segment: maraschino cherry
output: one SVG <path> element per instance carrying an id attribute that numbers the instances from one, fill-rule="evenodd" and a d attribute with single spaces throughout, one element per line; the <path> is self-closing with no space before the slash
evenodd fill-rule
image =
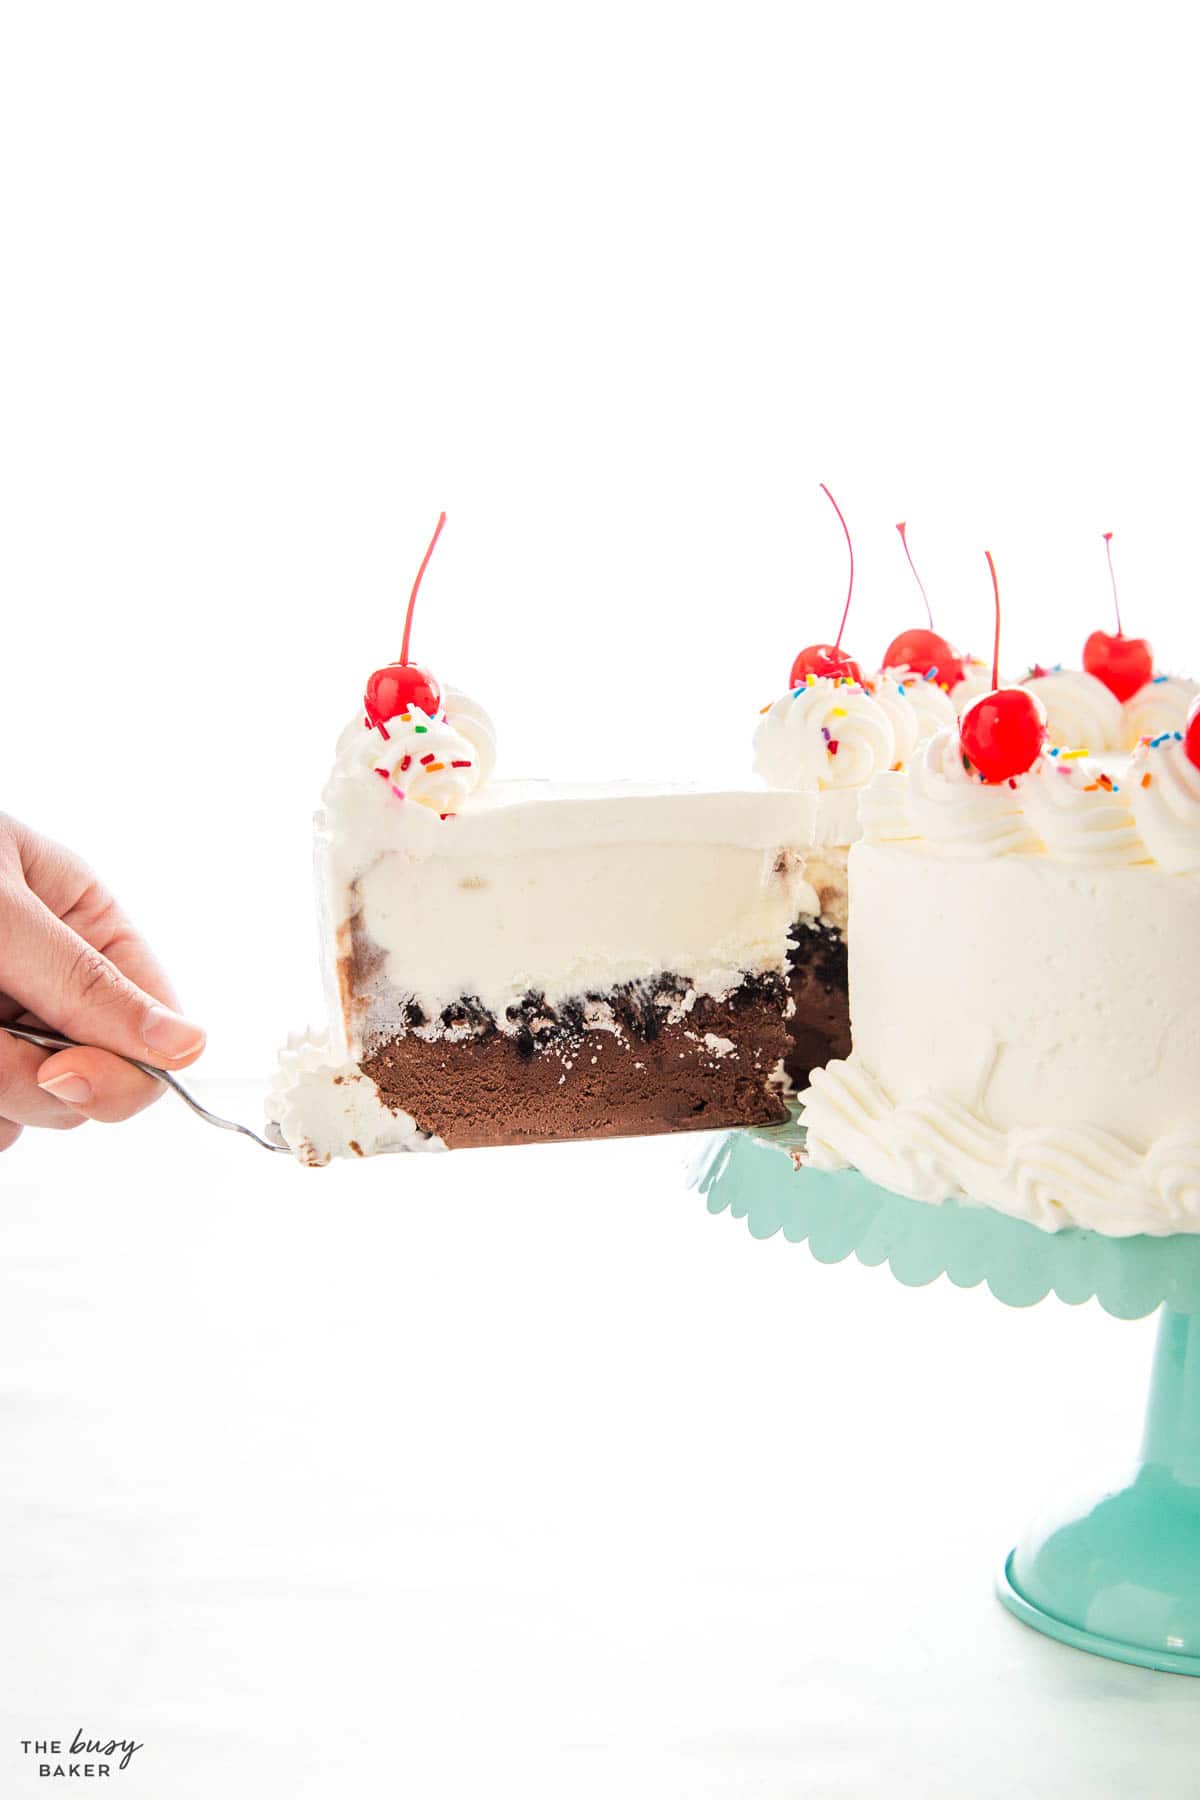
<path id="1" fill-rule="evenodd" d="M 1192 704 L 1188 714 L 1184 732 L 1184 748 L 1187 758 L 1195 767 L 1200 768 L 1200 695 Z"/>
<path id="2" fill-rule="evenodd" d="M 1000 784 L 1028 771 L 1041 753 L 1047 737 L 1046 712 L 1040 700 L 1025 687 L 999 687 L 1000 606 L 997 575 L 991 553 L 985 552 L 994 591 L 995 625 L 992 691 L 975 699 L 961 714 L 960 737 L 964 757 L 987 784 Z"/>
<path id="3" fill-rule="evenodd" d="M 854 585 L 854 555 L 849 530 L 840 508 L 827 486 L 822 482 L 821 488 L 836 512 L 846 538 L 850 562 L 849 585 L 838 634 L 834 644 L 821 643 L 808 646 L 796 656 L 790 673 L 790 687 L 795 688 L 805 683 L 809 675 L 819 678 L 846 679 L 862 683 L 863 677 L 859 664 L 840 648 Z"/>
<path id="4" fill-rule="evenodd" d="M 888 647 L 882 659 L 883 669 L 909 669 L 924 675 L 931 670 L 935 672 L 934 679 L 949 690 L 964 678 L 965 660 L 944 637 L 933 629 L 932 613 L 924 585 L 916 568 L 907 542 L 905 521 L 896 526 L 906 557 L 925 604 L 929 627 L 912 629 L 899 634 Z"/>
<path id="5" fill-rule="evenodd" d="M 1153 655 L 1148 641 L 1141 638 L 1126 638 L 1123 633 L 1111 549 L 1112 532 L 1104 533 L 1117 627 L 1115 636 L 1098 629 L 1087 638 L 1083 652 L 1083 668 L 1107 687 L 1118 701 L 1124 703 L 1151 679 L 1153 674 Z"/>
<path id="6" fill-rule="evenodd" d="M 386 723 L 413 706 L 432 718 L 437 712 L 442 699 L 439 684 L 430 672 L 409 661 L 409 645 L 415 604 L 422 580 L 446 520 L 446 513 L 442 512 L 415 578 L 409 598 L 399 661 L 376 670 L 368 679 L 364 696 L 364 706 L 368 725 L 377 728 L 387 738 Z"/>

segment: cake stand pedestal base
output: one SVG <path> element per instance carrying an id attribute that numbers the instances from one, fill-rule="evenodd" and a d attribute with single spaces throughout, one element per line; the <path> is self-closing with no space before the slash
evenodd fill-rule
<path id="1" fill-rule="evenodd" d="M 995 1588 L 1005 1607 L 1023 1622 L 1064 1643 L 1102 1656 L 1172 1673 L 1200 1676 L 1200 1233 L 1161 1237 L 1114 1238 L 1076 1228 L 1049 1233 L 986 1208 L 957 1204 L 927 1205 L 880 1189 L 854 1170 L 826 1174 L 803 1164 L 804 1133 L 794 1117 L 785 1126 L 726 1134 L 703 1150 L 693 1174 L 711 1212 L 744 1217 L 753 1236 L 806 1242 L 818 1261 L 834 1263 L 852 1254 L 869 1267 L 886 1263 L 902 1283 L 918 1288 L 943 1276 L 962 1288 L 985 1282 L 996 1298 L 1011 1307 L 1028 1307 L 1052 1292 L 1074 1306 L 1094 1297 L 1113 1316 L 1135 1320 L 1163 1308 L 1139 1459 L 1125 1482 L 1034 1527 L 1007 1558 Z"/>
<path id="2" fill-rule="evenodd" d="M 1007 1559 L 997 1582 L 998 1598 L 1021 1621 L 1061 1642 L 1111 1658 L 1174 1673 L 1200 1676 L 1200 1318 L 1164 1311 L 1159 1328 L 1141 1458 L 1127 1484 L 1030 1531 Z"/>

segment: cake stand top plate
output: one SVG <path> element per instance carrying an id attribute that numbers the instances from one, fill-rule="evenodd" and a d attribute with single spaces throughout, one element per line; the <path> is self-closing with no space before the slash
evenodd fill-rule
<path id="1" fill-rule="evenodd" d="M 997 1299 L 1015 1308 L 1033 1305 L 1052 1292 L 1067 1304 L 1080 1304 L 1093 1297 L 1113 1316 L 1135 1320 L 1164 1304 L 1180 1314 L 1200 1314 L 1200 1235 L 1112 1237 L 1080 1228 L 1051 1233 L 988 1208 L 948 1201 L 936 1206 L 896 1195 L 853 1171 L 827 1173 L 794 1165 L 792 1152 L 803 1147 L 803 1129 L 793 1116 L 787 1124 L 755 1130 L 734 1130 L 710 1142 L 695 1161 L 692 1178 L 713 1214 L 726 1210 L 746 1219 L 752 1236 L 766 1238 L 781 1232 L 791 1242 L 806 1241 L 816 1260 L 833 1264 L 853 1254 L 867 1267 L 886 1262 L 901 1284 L 922 1287 L 944 1273 L 956 1286 L 973 1287 L 984 1281 Z"/>

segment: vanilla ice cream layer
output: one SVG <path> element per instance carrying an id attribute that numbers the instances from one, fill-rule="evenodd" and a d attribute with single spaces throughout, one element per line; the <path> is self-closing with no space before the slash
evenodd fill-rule
<path id="1" fill-rule="evenodd" d="M 550 1004 L 670 973 L 684 978 L 697 994 L 724 995 L 750 972 L 784 972 L 788 933 L 799 916 L 817 911 L 817 899 L 803 872 L 803 854 L 813 834 L 813 799 L 796 793 L 627 786 L 592 788 L 523 782 L 489 784 L 450 819 L 396 803 L 383 784 L 332 785 L 318 832 L 318 869 L 333 949 L 344 957 L 350 933 L 372 961 L 375 994 L 358 995 L 376 1021 L 385 1013 L 384 994 L 412 998 L 430 1021 L 463 997 L 478 1001 L 504 1027 L 507 1009 L 536 992 Z M 358 1026 L 350 1021 L 346 1041 L 356 1051 Z"/>

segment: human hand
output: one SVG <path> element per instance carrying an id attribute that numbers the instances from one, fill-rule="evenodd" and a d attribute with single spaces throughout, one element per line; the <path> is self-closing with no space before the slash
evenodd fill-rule
<path id="1" fill-rule="evenodd" d="M 80 1041 L 80 1046 L 51 1054 L 0 1032 L 0 1151 L 10 1147 L 26 1124 L 65 1130 L 91 1119 L 112 1122 L 129 1118 L 157 1098 L 163 1087 L 110 1052 L 119 1052 L 168 1070 L 182 1069 L 199 1057 L 205 1042 L 203 1030 L 180 1016 L 169 980 L 107 890 L 72 852 L 0 813 L 0 1019 L 52 1027 Z"/>

